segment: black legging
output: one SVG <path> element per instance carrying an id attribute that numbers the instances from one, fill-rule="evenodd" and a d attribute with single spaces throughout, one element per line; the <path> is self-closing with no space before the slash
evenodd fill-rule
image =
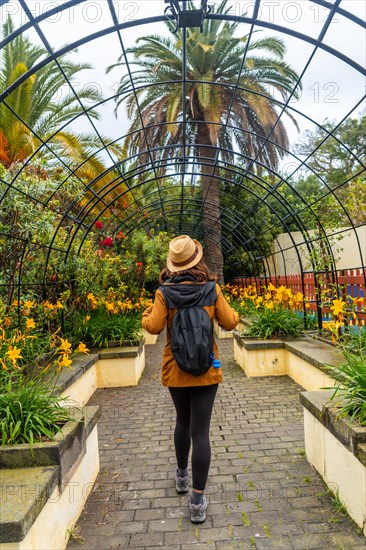
<path id="1" fill-rule="evenodd" d="M 177 388 L 169 388 L 177 413 L 174 439 L 178 468 L 185 469 L 188 464 L 188 457 L 192 439 L 192 466 L 193 488 L 199 490 L 204 490 L 206 485 L 211 458 L 211 450 L 209 436 L 210 421 L 218 384 L 213 385 Z"/>

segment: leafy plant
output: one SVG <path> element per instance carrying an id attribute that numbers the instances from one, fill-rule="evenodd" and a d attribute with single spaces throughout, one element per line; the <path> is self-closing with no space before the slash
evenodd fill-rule
<path id="1" fill-rule="evenodd" d="M 99 308 L 91 313 L 90 317 L 87 321 L 84 313 L 75 313 L 65 326 L 65 332 L 76 341 L 85 341 L 89 343 L 94 347 L 107 347 L 109 342 L 113 341 L 117 341 L 121 342 L 127 339 L 135 339 L 140 336 L 141 324 L 141 319 L 139 315 L 135 314 L 123 314 L 117 315 L 108 313 L 104 308 Z"/>
<path id="2" fill-rule="evenodd" d="M 343 351 L 346 362 L 337 366 L 329 365 L 328 370 L 333 377 L 336 378 L 337 382 L 333 393 L 331 399 L 334 400 L 338 397 L 337 404 L 340 405 L 339 412 L 341 416 L 345 417 L 350 416 L 351 421 L 358 420 L 362 425 L 366 425 L 366 357 L 361 348 L 355 353 L 343 348 Z"/>
<path id="3" fill-rule="evenodd" d="M 269 338 L 275 336 L 288 336 L 297 337 L 303 332 L 303 321 L 296 312 L 290 310 L 279 308 L 270 309 L 266 308 L 255 316 L 250 327 L 247 332 L 248 335 L 260 338 Z"/>
<path id="4" fill-rule="evenodd" d="M 0 441 L 1 445 L 28 443 L 32 445 L 45 439 L 54 439 L 55 434 L 60 431 L 62 425 L 72 418 L 70 411 L 62 405 L 65 399 L 52 393 L 52 383 L 41 381 L 39 377 L 29 378 L 22 373 L 16 374 L 8 374 L 4 382 L 3 378 L 0 393 Z"/>
<path id="5" fill-rule="evenodd" d="M 347 348 L 350 351 L 359 350 L 365 352 L 366 350 L 366 329 L 363 327 L 348 327 L 348 330 L 343 332 L 342 336 L 340 340 L 343 347 Z"/>

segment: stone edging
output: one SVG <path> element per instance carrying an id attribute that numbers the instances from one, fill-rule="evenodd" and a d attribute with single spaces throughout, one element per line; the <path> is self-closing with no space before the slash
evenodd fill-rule
<path id="1" fill-rule="evenodd" d="M 312 392 L 302 392 L 300 395 L 300 401 L 303 406 L 307 410 L 328 430 L 353 454 L 359 459 L 362 464 L 366 467 L 366 428 L 355 422 L 351 422 L 345 418 L 340 417 L 339 412 L 339 407 L 337 407 L 336 402 L 331 402 L 330 399 L 333 393 L 332 389 Z"/>
<path id="2" fill-rule="evenodd" d="M 331 359 L 328 364 L 335 364 L 344 360 L 342 354 L 326 343 L 320 344 L 308 336 L 304 336 L 300 338 L 288 339 L 284 338 L 260 339 L 254 337 L 240 336 L 238 332 L 234 330 L 234 338 L 237 342 L 239 346 L 244 347 L 249 350 L 281 349 L 285 349 L 312 365 L 326 374 L 329 375 L 327 367 L 323 362 L 319 360 L 313 355 L 315 350 L 321 346 L 323 349 L 327 348 L 327 353 L 332 355 Z M 304 348 L 308 347 L 308 352 L 307 352 L 300 348 Z"/>
<path id="3" fill-rule="evenodd" d="M 46 442 L 41 444 L 34 444 L 35 450 L 43 446 L 46 450 L 49 449 L 48 458 L 43 453 L 40 465 L 36 465 L 31 455 L 28 466 L 22 467 L 9 468 L 8 460 L 3 461 L 0 470 L 0 486 L 3 497 L 1 505 L 2 509 L 0 525 L 0 543 L 6 543 L 10 544 L 22 541 L 24 539 L 55 490 L 59 487 L 59 491 L 63 492 L 66 486 L 61 480 L 61 465 L 55 460 L 56 454 L 54 450 L 57 444 L 62 447 L 64 442 L 61 431 L 57 436 L 57 441 Z M 100 413 L 99 406 L 87 406 L 80 410 L 78 418 L 82 420 L 84 445 L 96 426 Z M 73 475 L 85 453 L 85 448 L 82 453 L 79 448 L 72 448 L 66 443 L 70 447 L 67 452 L 71 452 L 69 460 L 74 459 L 74 464 L 68 464 Z M 9 458 L 18 451 L 29 454 L 29 445 L 17 445 L 15 446 L 6 446 L 0 450 L 0 454 L 9 454 Z M 71 480 L 67 479 L 67 483 Z"/>
<path id="4" fill-rule="evenodd" d="M 138 357 L 142 354 L 144 347 L 144 340 L 141 340 L 133 349 L 119 348 L 114 347 L 112 348 L 98 351 L 94 350 L 89 355 L 79 354 L 75 357 L 70 368 L 61 371 L 55 383 L 54 392 L 57 395 L 61 394 L 80 378 L 91 368 L 96 364 L 99 359 L 130 358 Z"/>
<path id="5" fill-rule="evenodd" d="M 362 530 L 366 537 L 366 426 L 362 426 L 358 421 L 350 421 L 350 417 L 341 417 L 339 413 L 340 401 L 330 401 L 333 390 L 304 392 L 300 394 L 300 401 L 303 406 L 304 422 L 305 447 L 307 459 L 319 473 L 330 489 L 342 503 L 351 517 Z"/>

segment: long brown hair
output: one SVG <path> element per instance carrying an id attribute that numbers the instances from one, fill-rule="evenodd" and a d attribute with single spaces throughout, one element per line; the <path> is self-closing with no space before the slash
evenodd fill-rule
<path id="1" fill-rule="evenodd" d="M 199 282 L 216 281 L 218 276 L 211 274 L 209 269 L 205 262 L 201 259 L 196 265 L 189 269 L 181 271 L 176 272 L 172 272 L 166 267 L 162 269 L 159 279 L 161 284 L 165 283 L 168 279 L 172 282 L 179 277 L 192 276 Z"/>

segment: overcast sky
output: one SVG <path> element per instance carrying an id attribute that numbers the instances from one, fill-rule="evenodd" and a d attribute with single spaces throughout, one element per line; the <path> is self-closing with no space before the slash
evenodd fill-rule
<path id="1" fill-rule="evenodd" d="M 297 110 L 321 123 L 326 117 L 339 122 L 365 94 L 365 78 L 342 61 L 318 49 L 303 77 L 303 91 L 299 100 L 291 103 Z M 66 44 L 113 25 L 106 0 L 86 0 L 83 4 L 42 23 L 41 28 L 54 51 Z M 262 0 L 259 18 L 305 34 L 314 38 L 318 37 L 329 11 L 309 0 Z M 105 67 L 116 61 L 122 51 L 116 33 L 105 37 L 91 42 L 72 53 L 72 59 L 91 62 L 94 69 L 85 73 L 76 86 L 77 90 L 90 81 L 108 97 L 115 89 L 121 74 L 117 70 L 106 76 Z M 324 43 L 342 52 L 362 66 L 366 65 L 366 34 L 358 25 L 337 14 L 325 36 Z M 165 7 L 164 0 L 114 0 L 120 23 L 163 14 Z M 285 42 L 287 47 L 286 60 L 300 75 L 315 47 L 283 33 L 264 29 L 262 35 L 280 36 Z M 112 137 L 122 136 L 129 125 L 122 109 L 117 119 L 113 116 L 114 103 L 110 102 L 103 107 L 101 120 L 97 124 L 102 134 Z M 164 34 L 168 32 L 163 23 L 135 27 L 122 31 L 122 38 L 126 47 L 132 45 L 137 37 L 152 34 Z M 8 13 L 12 14 L 17 26 L 28 20 L 17 0 L 12 0 L 0 8 L 1 21 Z M 365 20 L 366 16 L 366 0 L 342 0 L 341 7 Z M 41 0 L 26 0 L 33 14 L 38 15 L 64 2 Z M 229 0 L 228 5 L 232 6 L 232 13 L 252 15 L 254 1 Z M 301 129 L 314 129 L 314 125 L 298 114 L 297 119 Z M 286 123 L 291 140 L 295 143 L 299 135 L 292 124 Z M 77 131 L 90 131 L 89 122 L 78 120 Z M 249 31 L 249 25 L 239 24 L 238 34 L 246 35 Z M 35 42 L 40 42 L 36 31 L 32 29 L 26 33 Z M 354 113 L 355 117 L 365 110 L 365 102 Z"/>

